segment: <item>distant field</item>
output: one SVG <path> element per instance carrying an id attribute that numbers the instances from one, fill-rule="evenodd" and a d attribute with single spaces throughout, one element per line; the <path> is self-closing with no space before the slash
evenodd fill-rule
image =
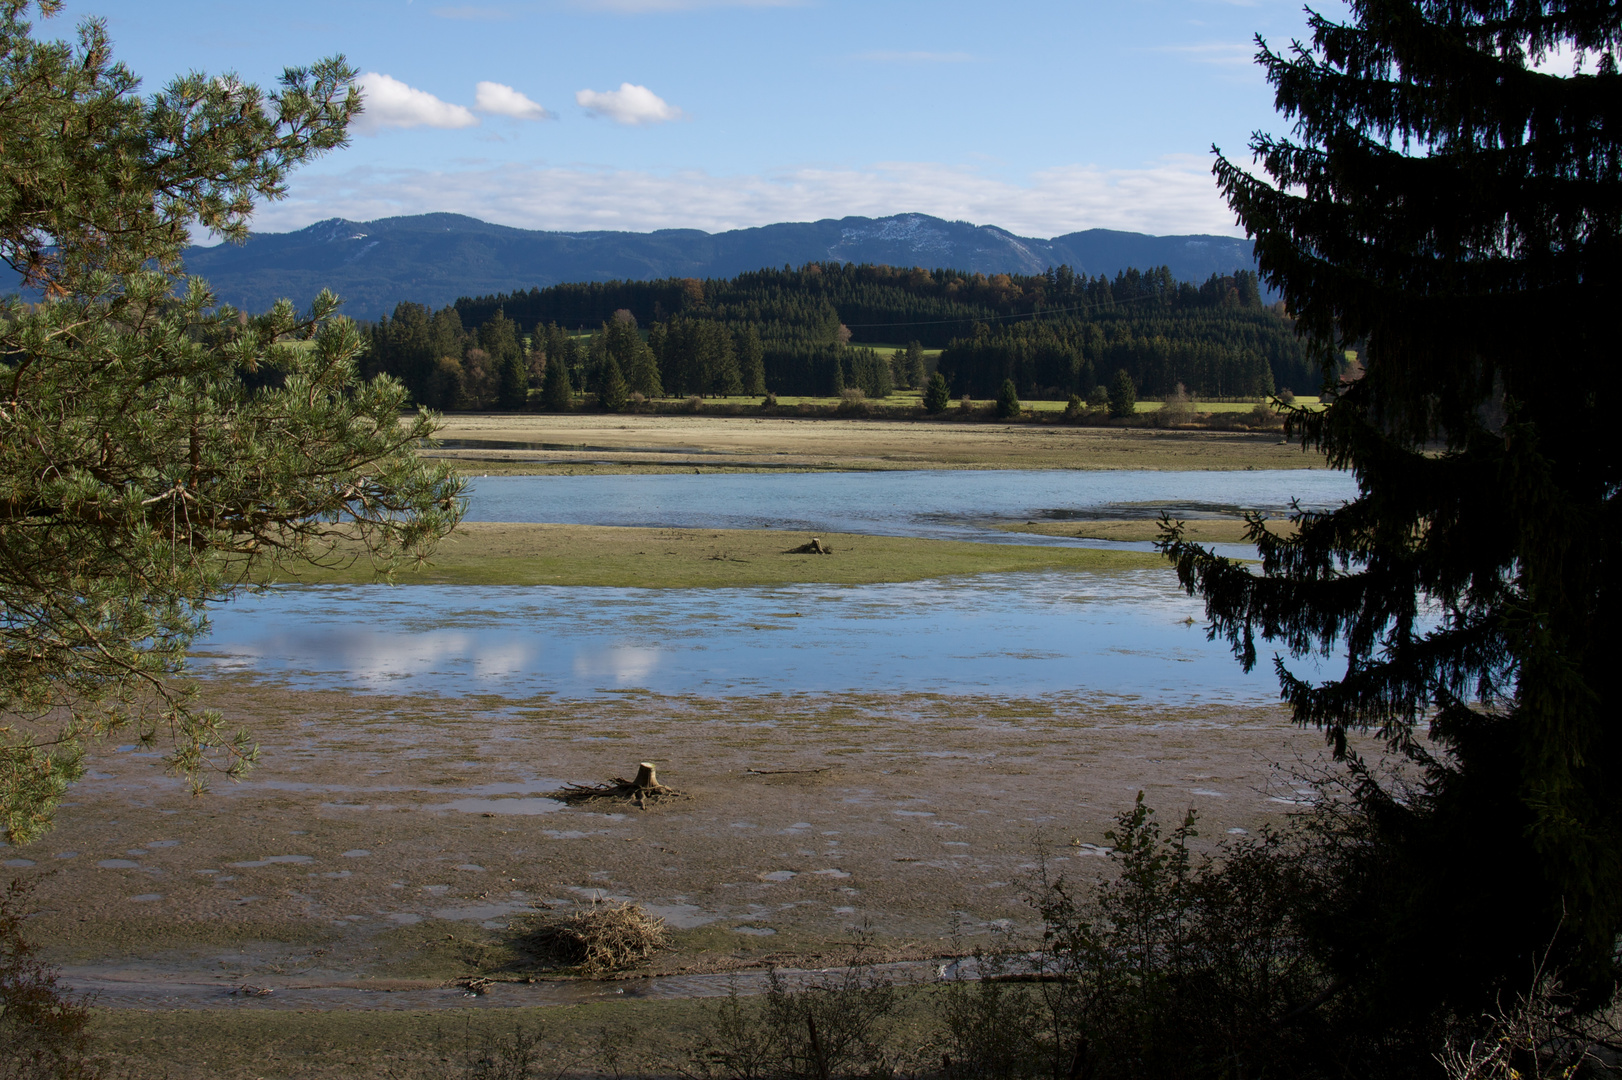
<path id="1" fill-rule="evenodd" d="M 459 470 L 477 473 L 695 472 L 772 470 L 1015 469 L 1286 469 L 1323 467 L 1324 459 L 1280 438 L 1279 432 L 1225 431 L 989 422 L 983 413 L 966 423 L 951 409 L 939 419 L 800 417 L 780 415 L 717 415 L 709 412 L 642 414 L 461 413 L 445 415 L 439 435 L 445 442 L 422 449 L 425 456 L 453 462 Z"/>
<path id="2" fill-rule="evenodd" d="M 1248 413 L 1263 401 L 1259 398 L 1236 401 L 1207 402 L 1195 400 L 1191 406 L 1196 413 Z M 922 392 L 916 389 L 898 390 L 884 399 L 871 399 L 874 405 L 886 408 L 921 407 Z M 840 398 L 832 396 L 776 395 L 779 408 L 801 405 L 834 406 L 840 404 Z M 1038 413 L 1058 413 L 1064 411 L 1068 402 L 1061 400 L 1021 400 L 1022 410 Z M 706 404 L 747 406 L 760 403 L 760 396 L 717 396 L 704 399 Z M 1156 412 L 1164 406 L 1162 400 L 1138 400 L 1136 407 L 1138 412 Z M 981 409 L 994 406 L 993 399 L 971 399 L 971 407 Z M 1296 398 L 1296 404 L 1318 407 L 1318 398 L 1301 396 Z M 959 407 L 961 399 L 955 397 L 947 413 Z M 590 396 L 580 398 L 584 404 Z"/>

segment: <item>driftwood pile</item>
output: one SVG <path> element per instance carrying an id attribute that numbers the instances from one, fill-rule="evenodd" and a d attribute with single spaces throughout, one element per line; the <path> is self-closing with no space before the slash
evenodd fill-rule
<path id="1" fill-rule="evenodd" d="M 595 900 L 564 914 L 546 914 L 534 916 L 527 944 L 553 962 L 576 968 L 583 973 L 595 974 L 623 969 L 645 961 L 669 944 L 668 932 L 662 919 L 649 914 L 638 904 Z"/>
<path id="2" fill-rule="evenodd" d="M 831 555 L 833 552 L 832 548 L 825 545 L 816 537 L 812 537 L 809 542 L 798 547 L 792 548 L 784 552 L 788 554 L 816 554 Z"/>

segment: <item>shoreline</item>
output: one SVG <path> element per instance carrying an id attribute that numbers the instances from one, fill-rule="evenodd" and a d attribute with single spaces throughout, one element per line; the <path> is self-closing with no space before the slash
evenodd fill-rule
<path id="1" fill-rule="evenodd" d="M 1324 469 L 1323 457 L 1281 439 L 1278 433 L 1099 427 L 951 420 L 910 421 L 902 420 L 653 414 L 469 414 L 444 415 L 437 437 L 443 444 L 419 451 L 425 458 L 447 461 L 466 472 L 496 475 L 613 473 L 948 470 L 1197 470 Z"/>

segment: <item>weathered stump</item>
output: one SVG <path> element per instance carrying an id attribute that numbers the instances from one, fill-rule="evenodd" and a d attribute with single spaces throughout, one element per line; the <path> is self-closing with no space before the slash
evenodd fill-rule
<path id="1" fill-rule="evenodd" d="M 661 799 L 682 797 L 683 793 L 661 783 L 657 778 L 655 764 L 651 762 L 640 762 L 634 778 L 629 780 L 617 776 L 605 785 L 569 785 L 562 791 L 551 793 L 551 797 L 573 804 L 603 799 L 629 800 L 640 808 L 646 808 L 647 804 Z"/>

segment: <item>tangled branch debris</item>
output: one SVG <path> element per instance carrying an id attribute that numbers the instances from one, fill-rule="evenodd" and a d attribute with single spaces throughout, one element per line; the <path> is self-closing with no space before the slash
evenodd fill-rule
<path id="1" fill-rule="evenodd" d="M 798 547 L 789 549 L 783 553 L 790 554 L 820 554 L 829 555 L 833 553 L 832 548 L 825 545 L 817 537 L 813 537 L 809 542 Z"/>
<path id="2" fill-rule="evenodd" d="M 595 900 L 588 906 L 581 906 L 566 914 L 542 914 L 534 917 L 530 943 L 535 952 L 544 954 L 553 962 L 577 968 L 581 973 L 594 974 L 619 970 L 644 961 L 669 944 L 668 931 L 662 919 L 651 915 L 636 903 L 617 903 Z"/>
<path id="3" fill-rule="evenodd" d="M 630 801 L 640 808 L 645 808 L 651 803 L 663 800 L 684 797 L 684 793 L 660 783 L 657 778 L 654 763 L 640 762 L 636 776 L 631 781 L 617 776 L 604 785 L 583 785 L 571 784 L 550 796 L 571 805 L 576 805 L 604 799 Z"/>

